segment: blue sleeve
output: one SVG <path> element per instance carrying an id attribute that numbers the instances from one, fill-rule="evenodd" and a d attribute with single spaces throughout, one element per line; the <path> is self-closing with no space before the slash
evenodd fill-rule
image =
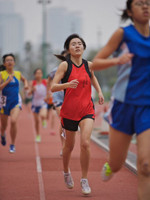
<path id="1" fill-rule="evenodd" d="M 58 68 L 55 67 L 49 74 L 48 76 L 52 79 L 53 79 Z"/>

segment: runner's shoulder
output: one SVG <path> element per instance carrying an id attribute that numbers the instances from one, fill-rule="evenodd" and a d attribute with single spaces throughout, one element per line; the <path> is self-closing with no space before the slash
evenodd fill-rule
<path id="1" fill-rule="evenodd" d="M 68 62 L 66 61 L 62 61 L 64 62 L 61 62 L 58 68 L 58 71 L 61 71 L 66 72 L 68 67 Z"/>

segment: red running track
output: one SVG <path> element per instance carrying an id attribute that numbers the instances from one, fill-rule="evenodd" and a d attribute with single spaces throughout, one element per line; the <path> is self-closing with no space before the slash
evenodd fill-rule
<path id="1" fill-rule="evenodd" d="M 79 158 L 80 149 L 79 142 L 79 134 L 77 134 L 75 148 L 73 152 L 70 166 L 75 184 L 74 189 L 70 190 L 67 189 L 64 184 L 62 172 L 62 159 L 59 155 L 61 148 L 60 142 L 58 134 L 54 136 L 49 134 L 50 128 L 41 130 L 42 137 L 42 141 L 39 145 L 34 142 L 34 127 L 32 113 L 25 108 L 24 108 L 20 116 L 18 126 L 18 133 L 16 145 L 16 153 L 12 155 L 8 153 L 9 147 L 10 137 L 8 133 L 9 126 L 7 132 L 7 146 L 5 147 L 0 146 L 0 200 L 71 200 L 79 200 L 84 198 L 81 193 L 80 182 L 81 173 L 80 169 Z M 92 189 L 91 195 L 87 198 L 91 200 L 137 200 L 137 177 L 124 167 L 110 182 L 103 183 L 100 178 L 100 171 L 107 158 L 108 154 L 95 144 L 91 142 L 91 158 L 89 174 L 89 182 Z M 57 119 L 55 126 L 57 132 L 59 123 Z"/>

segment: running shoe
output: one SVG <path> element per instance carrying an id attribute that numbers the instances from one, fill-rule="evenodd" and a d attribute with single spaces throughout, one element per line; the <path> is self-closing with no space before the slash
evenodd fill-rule
<path id="1" fill-rule="evenodd" d="M 66 138 L 66 136 L 65 129 L 62 129 L 61 137 L 62 136 L 65 140 Z"/>
<path id="2" fill-rule="evenodd" d="M 74 186 L 74 181 L 73 180 L 70 172 L 66 173 L 64 173 L 64 180 L 66 185 L 68 189 L 72 189 Z"/>
<path id="3" fill-rule="evenodd" d="M 10 147 L 9 152 L 11 153 L 15 153 L 16 149 L 15 151 L 15 145 L 11 144 Z"/>
<path id="4" fill-rule="evenodd" d="M 80 184 L 81 182 L 82 193 L 85 195 L 87 195 L 91 193 L 91 187 L 90 189 L 89 184 L 87 179 L 81 179 Z"/>
<path id="5" fill-rule="evenodd" d="M 106 162 L 103 167 L 101 174 L 102 180 L 104 181 L 108 181 L 112 178 L 113 174 L 113 173 L 108 163 Z"/>
<path id="6" fill-rule="evenodd" d="M 6 135 L 2 136 L 1 134 L 1 143 L 4 147 L 6 144 Z"/>
<path id="7" fill-rule="evenodd" d="M 36 142 L 39 143 L 41 142 L 41 137 L 42 136 L 38 135 L 36 137 Z"/>
<path id="8" fill-rule="evenodd" d="M 42 123 L 43 128 L 47 128 L 47 124 L 46 120 L 43 120 Z"/>

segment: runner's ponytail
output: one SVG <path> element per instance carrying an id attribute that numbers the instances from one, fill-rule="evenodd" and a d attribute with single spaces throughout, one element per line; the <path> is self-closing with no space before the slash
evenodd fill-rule
<path id="1" fill-rule="evenodd" d="M 66 50 L 63 50 L 60 55 L 56 54 L 53 55 L 56 56 L 59 60 L 63 61 L 67 61 L 70 57 L 70 53 L 69 55 Z"/>
<path id="2" fill-rule="evenodd" d="M 121 16 L 121 20 L 123 21 L 127 21 L 125 20 L 131 19 L 132 21 L 132 18 L 128 15 L 128 11 L 131 11 L 131 7 L 133 0 L 127 0 L 126 5 L 126 7 L 123 11 L 123 12 Z"/>
<path id="3" fill-rule="evenodd" d="M 0 71 L 2 71 L 6 70 L 6 67 L 4 65 L 0 65 Z"/>

